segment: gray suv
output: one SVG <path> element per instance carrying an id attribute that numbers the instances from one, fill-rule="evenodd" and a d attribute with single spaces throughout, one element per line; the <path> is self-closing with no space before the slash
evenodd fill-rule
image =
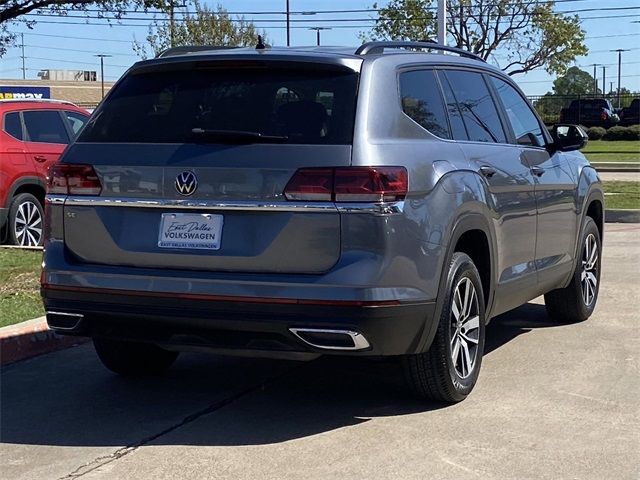
<path id="1" fill-rule="evenodd" d="M 559 124 L 550 134 L 512 80 L 471 53 L 430 43 L 372 42 L 356 48 L 181 48 L 167 51 L 156 59 L 138 62 L 121 78 L 49 175 L 46 203 L 47 226 L 42 289 L 49 327 L 62 334 L 91 336 L 100 359 L 113 372 L 132 375 L 156 373 L 169 367 L 181 351 L 203 351 L 259 357 L 310 359 L 323 354 L 400 357 L 412 389 L 420 396 L 454 403 L 467 397 L 478 379 L 485 339 L 485 326 L 491 318 L 544 294 L 549 317 L 561 322 L 584 321 L 594 311 L 599 287 L 604 194 L 597 173 L 578 150 L 587 142 L 579 127 Z"/>

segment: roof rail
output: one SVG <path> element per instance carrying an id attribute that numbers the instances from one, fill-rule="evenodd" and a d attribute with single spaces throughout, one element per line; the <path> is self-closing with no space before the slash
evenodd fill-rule
<path id="1" fill-rule="evenodd" d="M 229 46 L 201 45 L 193 45 L 189 46 L 183 46 L 173 47 L 165 50 L 157 54 L 155 58 L 160 58 L 174 56 L 184 55 L 188 54 L 202 51 L 221 50 L 240 48 L 241 47 Z"/>
<path id="2" fill-rule="evenodd" d="M 432 41 L 374 41 L 365 43 L 358 48 L 355 52 L 356 55 L 365 55 L 380 54 L 384 53 L 384 49 L 413 49 L 436 50 L 458 54 L 459 56 L 486 62 L 483 58 L 475 54 L 459 48 L 446 46 L 438 44 Z"/>
<path id="3" fill-rule="evenodd" d="M 42 98 L 13 98 L 8 98 L 0 99 L 0 103 L 9 103 L 13 102 L 16 103 L 29 102 L 40 103 L 38 102 L 46 103 L 63 104 L 67 105 L 78 106 L 70 101 L 54 99 Z"/>

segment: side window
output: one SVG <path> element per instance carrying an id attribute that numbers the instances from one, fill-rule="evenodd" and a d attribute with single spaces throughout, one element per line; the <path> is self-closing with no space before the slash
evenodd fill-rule
<path id="1" fill-rule="evenodd" d="M 490 77 L 504 105 L 507 115 L 509 121 L 515 134 L 516 142 L 521 145 L 538 146 L 543 146 L 545 143 L 545 139 L 537 118 L 529 106 L 518 92 L 510 85 L 506 82 L 495 77 Z"/>
<path id="2" fill-rule="evenodd" d="M 474 72 L 448 70 L 446 74 L 458 103 L 470 140 L 480 142 L 487 142 L 506 143 L 506 137 L 499 118 L 497 109 L 482 74 Z"/>
<path id="3" fill-rule="evenodd" d="M 448 81 L 444 75 L 440 74 L 440 78 L 445 97 L 449 119 L 453 136 L 453 139 L 466 141 L 470 139 L 463 121 L 461 112 L 454 94 Z"/>
<path id="4" fill-rule="evenodd" d="M 444 105 L 439 86 L 432 70 L 420 70 L 416 71 L 404 72 L 400 74 L 400 88 L 402 107 L 404 112 L 417 123 L 435 135 L 444 138 L 451 138 Z"/>
<path id="5" fill-rule="evenodd" d="M 27 139 L 32 142 L 67 144 L 69 141 L 68 134 L 59 111 L 53 110 L 42 110 L 38 111 L 27 111 L 23 112 L 23 116 L 27 133 Z"/>
<path id="6" fill-rule="evenodd" d="M 23 140 L 23 135 L 19 112 L 13 112 L 7 113 L 4 117 L 4 131 L 13 137 L 19 140 Z"/>
<path id="7" fill-rule="evenodd" d="M 75 137 L 77 135 L 88 119 L 88 117 L 77 112 L 65 111 L 64 113 Z"/>

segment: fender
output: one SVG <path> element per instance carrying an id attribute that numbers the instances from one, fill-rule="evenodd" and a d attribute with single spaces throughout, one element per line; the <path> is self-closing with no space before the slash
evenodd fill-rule
<path id="1" fill-rule="evenodd" d="M 605 207 L 604 194 L 601 182 L 595 169 L 590 166 L 585 166 L 581 171 L 576 192 L 576 198 L 577 214 L 579 218 L 578 226 L 575 238 L 573 265 L 571 273 L 565 280 L 560 288 L 565 288 L 570 282 L 576 267 L 580 259 L 580 253 L 581 245 L 579 242 L 583 229 L 588 207 L 591 202 L 595 200 L 600 201 L 603 211 L 603 222 L 604 224 Z M 604 230 L 601 239 L 602 243 L 604 239 Z"/>
<path id="2" fill-rule="evenodd" d="M 487 323 L 491 316 L 491 311 L 494 301 L 496 278 L 496 257 L 495 253 L 497 248 L 494 231 L 485 214 L 477 212 L 469 212 L 463 213 L 457 212 L 455 219 L 452 223 L 447 236 L 447 247 L 442 266 L 433 318 L 426 327 L 419 343 L 418 352 L 426 352 L 431 344 L 437 330 L 439 321 L 444 305 L 444 291 L 448 274 L 448 266 L 451 261 L 457 243 L 463 234 L 472 230 L 479 230 L 485 233 L 488 240 L 490 255 L 490 274 L 491 284 L 487 297 L 488 301 L 485 307 Z"/>
<path id="3" fill-rule="evenodd" d="M 26 177 L 21 177 L 13 183 L 8 192 L 5 203 L 5 207 L 9 208 L 16 191 L 21 187 L 25 185 L 34 185 L 40 187 L 46 192 L 46 184 L 44 180 L 40 177 L 34 176 L 24 176 Z"/>

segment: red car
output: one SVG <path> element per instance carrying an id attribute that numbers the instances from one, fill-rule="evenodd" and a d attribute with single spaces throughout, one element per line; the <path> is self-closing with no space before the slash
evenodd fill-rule
<path id="1" fill-rule="evenodd" d="M 0 241 L 8 241 L 14 245 L 31 246 L 41 245 L 43 238 L 43 210 L 47 169 L 50 165 L 57 161 L 65 148 L 75 137 L 89 117 L 89 112 L 71 103 L 53 100 L 0 100 Z"/>

